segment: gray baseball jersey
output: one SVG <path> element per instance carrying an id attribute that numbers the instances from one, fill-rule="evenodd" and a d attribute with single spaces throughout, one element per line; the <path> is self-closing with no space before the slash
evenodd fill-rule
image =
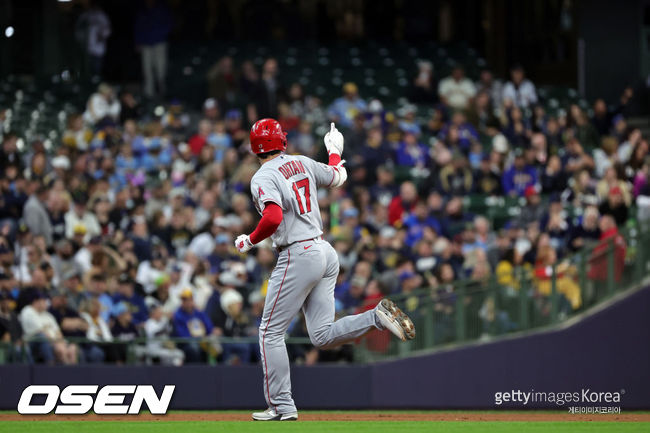
<path id="1" fill-rule="evenodd" d="M 362 336 L 370 330 L 381 327 L 373 310 L 335 320 L 334 288 L 339 271 L 338 255 L 330 244 L 319 238 L 322 234 L 322 222 L 317 199 L 317 187 L 333 185 L 336 169 L 303 156 L 280 155 L 262 165 L 251 181 L 251 191 L 258 211 L 262 213 L 267 202 L 274 202 L 283 209 L 283 221 L 272 237 L 275 245 L 283 247 L 268 283 L 266 299 L 259 330 L 260 351 L 264 376 L 264 394 L 267 404 L 280 414 L 295 412 L 296 408 L 291 394 L 290 367 L 284 337 L 289 325 L 299 311 L 303 311 L 310 339 L 315 346 L 324 348 L 336 346 Z"/>
<path id="2" fill-rule="evenodd" d="M 304 156 L 296 156 L 283 154 L 266 163 L 256 172 L 251 181 L 251 192 L 256 207 L 261 216 L 266 202 L 272 202 L 280 206 L 283 211 L 283 221 L 271 238 L 276 246 L 285 246 L 295 242 L 314 238 L 322 235 L 322 221 L 318 205 L 317 188 L 321 186 L 329 186 L 332 182 L 335 175 L 333 167 L 313 160 Z"/>

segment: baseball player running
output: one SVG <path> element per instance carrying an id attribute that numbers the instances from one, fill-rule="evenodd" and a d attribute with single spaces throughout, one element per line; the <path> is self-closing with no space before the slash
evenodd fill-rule
<path id="1" fill-rule="evenodd" d="M 262 217 L 256 229 L 249 235 L 243 234 L 237 237 L 235 245 L 240 252 L 244 253 L 269 236 L 279 252 L 277 264 L 270 278 L 259 333 L 260 348 L 264 375 L 264 393 L 268 407 L 267 411 L 252 413 L 252 419 L 261 421 L 280 420 L 297 420 L 298 416 L 291 392 L 290 369 L 284 337 L 290 323 L 301 308 L 304 314 L 309 335 L 314 346 L 321 348 L 334 347 L 359 337 L 373 329 L 387 329 L 404 341 L 415 337 L 414 323 L 391 300 L 383 299 L 375 309 L 360 314 L 348 316 L 335 321 L 334 289 L 339 269 L 338 257 L 333 247 L 322 239 L 322 222 L 317 199 L 317 187 L 339 187 L 346 181 L 347 175 L 341 156 L 345 140 L 333 123 L 324 138 L 329 156 L 329 165 L 319 163 L 307 157 L 286 155 L 286 134 L 275 119 L 262 119 L 254 124 L 250 133 L 251 147 L 262 165 L 251 180 L 251 191 L 256 208 Z"/>

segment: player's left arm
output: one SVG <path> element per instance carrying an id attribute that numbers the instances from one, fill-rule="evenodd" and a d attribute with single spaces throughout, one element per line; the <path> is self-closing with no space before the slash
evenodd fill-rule
<path id="1" fill-rule="evenodd" d="M 347 179 L 347 172 L 344 166 L 345 160 L 342 160 L 342 154 L 344 147 L 344 140 L 343 136 L 335 126 L 335 122 L 332 122 L 330 131 L 325 135 L 324 140 L 328 152 L 329 158 L 328 164 L 332 169 L 332 179 L 328 186 L 331 187 L 335 187 L 342 186 Z"/>
<path id="2" fill-rule="evenodd" d="M 240 252 L 244 253 L 248 251 L 256 244 L 271 236 L 279 227 L 283 219 L 283 212 L 281 195 L 273 179 L 267 176 L 261 176 L 255 175 L 251 182 L 251 194 L 255 205 L 262 217 L 254 231 L 250 235 L 242 234 L 235 239 L 235 246 Z"/>

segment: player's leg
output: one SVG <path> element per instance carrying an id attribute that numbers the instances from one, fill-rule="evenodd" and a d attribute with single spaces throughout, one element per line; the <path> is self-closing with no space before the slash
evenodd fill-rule
<path id="1" fill-rule="evenodd" d="M 378 328 L 382 329 L 374 310 L 367 311 L 360 314 L 347 316 L 335 321 L 335 312 L 334 289 L 339 270 L 338 258 L 334 249 L 326 241 L 318 244 L 327 259 L 327 267 L 322 279 L 310 292 L 303 306 L 303 310 L 310 338 L 314 346 L 323 348 L 333 347 L 352 340 L 361 336 L 370 330 Z"/>
<path id="2" fill-rule="evenodd" d="M 375 309 L 360 314 L 347 316 L 335 321 L 334 290 L 339 268 L 338 258 L 335 251 L 329 243 L 323 242 L 320 247 L 326 252 L 328 258 L 326 272 L 322 279 L 312 290 L 308 296 L 303 307 L 307 326 L 311 341 L 315 346 L 323 348 L 334 347 L 355 339 L 375 328 L 380 329 L 387 329 L 403 341 L 414 338 L 415 332 L 413 321 L 405 314 L 389 299 L 382 300 Z"/>
<path id="3" fill-rule="evenodd" d="M 274 410 L 278 414 L 296 413 L 296 409 L 291 393 L 290 372 L 289 361 L 285 343 L 284 336 L 291 321 L 296 316 L 302 305 L 307 294 L 320 278 L 323 272 L 324 262 L 317 254 L 302 254 L 297 250 L 289 250 L 281 252 L 276 266 L 269 281 L 264 310 L 259 330 L 260 350 L 264 375 L 264 394 L 270 409 Z"/>

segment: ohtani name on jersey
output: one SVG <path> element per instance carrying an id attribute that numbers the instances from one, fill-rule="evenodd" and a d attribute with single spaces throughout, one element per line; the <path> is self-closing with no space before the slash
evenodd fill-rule
<path id="1" fill-rule="evenodd" d="M 278 167 L 278 169 L 287 180 L 294 175 L 302 173 L 306 173 L 304 165 L 299 161 L 289 161 Z"/>

